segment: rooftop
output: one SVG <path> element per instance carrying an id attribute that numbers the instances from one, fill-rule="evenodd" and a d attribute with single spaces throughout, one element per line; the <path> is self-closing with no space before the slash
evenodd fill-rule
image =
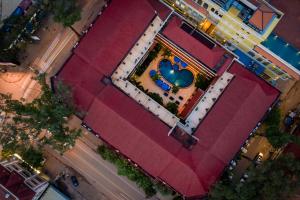
<path id="1" fill-rule="evenodd" d="M 275 28 L 275 33 L 282 37 L 288 42 L 300 50 L 300 8 L 299 10 L 300 5 L 300 1 L 298 0 L 291 0 L 287 1 L 277 0 L 271 0 L 270 3 L 271 4 L 283 12 L 284 14 L 282 18 Z"/>
<path id="2" fill-rule="evenodd" d="M 226 62 L 222 62 L 222 59 L 226 52 L 224 48 L 213 43 L 213 45 L 207 44 L 212 42 L 207 38 L 199 33 L 199 35 L 194 35 L 195 31 L 193 31 L 194 34 L 189 33 L 181 27 L 183 22 L 178 16 L 174 16 L 169 20 L 168 24 L 162 32 L 162 34 L 172 42 L 176 44 L 179 47 L 183 49 L 192 56 L 202 63 L 207 67 L 214 69 L 220 62 L 222 66 L 218 66 L 219 70 L 217 71 L 224 71 L 224 68 L 228 67 L 230 63 L 227 61 L 232 61 L 233 57 L 226 59 Z M 201 40 L 199 43 L 199 39 Z"/>
<path id="3" fill-rule="evenodd" d="M 266 29 L 264 28 L 267 28 L 274 16 L 275 18 L 276 14 L 276 13 L 269 7 L 264 4 L 261 4 L 258 8 L 254 13 L 252 17 L 250 18 L 249 22 L 260 30 L 262 31 Z"/>
<path id="4" fill-rule="evenodd" d="M 35 192 L 28 187 L 24 182 L 25 180 L 22 176 L 17 173 L 13 171 L 11 172 L 1 165 L 0 166 L 0 196 L 0 200 L 4 200 L 7 199 L 5 195 L 9 194 L 9 199 L 13 200 L 14 199 L 26 200 L 30 200 L 35 196 Z"/>
<path id="5" fill-rule="evenodd" d="M 232 79 L 221 93 L 207 114 L 195 130 L 194 135 L 197 139 L 183 134 L 177 129 L 176 134 L 169 135 L 173 126 L 159 118 L 137 102 L 135 96 L 123 88 L 130 87 L 126 81 L 125 75 L 127 70 L 133 70 L 135 62 L 134 56 L 147 46 L 135 45 L 137 41 L 148 41 L 152 36 L 148 34 L 149 27 L 155 28 L 157 24 L 154 9 L 147 0 L 113 0 L 94 25 L 92 29 L 85 37 L 73 55 L 68 61 L 59 75 L 59 78 L 74 87 L 74 95 L 75 101 L 79 107 L 87 112 L 82 121 L 87 125 L 104 140 L 140 166 L 150 175 L 165 182 L 183 195 L 188 197 L 205 195 L 219 177 L 225 167 L 239 150 L 241 146 L 279 94 L 277 90 L 245 69 L 239 63 L 234 62 L 226 73 Z M 192 56 L 212 68 L 216 65 L 227 51 L 216 45 L 211 49 L 200 42 L 180 28 L 181 20 L 174 16 L 162 33 L 167 37 Z M 193 147 L 189 149 L 177 140 L 185 141 L 192 139 Z M 102 81 L 104 76 L 110 76 L 112 73 L 113 85 Z M 118 31 L 120 29 L 127 30 L 130 34 Z M 108 54 L 114 60 L 107 61 Z M 232 59 L 226 68 L 221 68 L 225 71 L 231 63 Z M 116 68 L 119 73 L 113 73 Z M 117 80 L 123 84 L 118 85 Z M 149 26 L 152 20 L 153 25 Z M 256 112 L 252 113 L 255 107 Z M 125 61 L 126 65 L 121 64 Z"/>

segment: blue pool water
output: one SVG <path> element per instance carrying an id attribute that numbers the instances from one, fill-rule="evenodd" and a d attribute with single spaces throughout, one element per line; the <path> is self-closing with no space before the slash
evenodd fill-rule
<path id="1" fill-rule="evenodd" d="M 272 33 L 262 44 L 267 48 L 287 62 L 289 63 L 296 68 L 300 70 L 300 55 L 299 50 L 298 50 L 286 42 L 281 38 Z"/>
<path id="2" fill-rule="evenodd" d="M 175 66 L 176 64 L 173 66 L 170 60 L 166 59 L 163 59 L 159 64 L 159 70 L 161 75 L 170 83 L 179 87 L 187 87 L 191 85 L 193 83 L 194 77 L 192 72 L 186 69 L 176 70 L 173 69 L 175 68 L 179 68 L 179 65 Z"/>

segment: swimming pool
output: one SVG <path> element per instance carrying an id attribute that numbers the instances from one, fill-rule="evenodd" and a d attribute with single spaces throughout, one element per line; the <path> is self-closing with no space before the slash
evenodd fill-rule
<path id="1" fill-rule="evenodd" d="M 280 57 L 284 60 L 289 63 L 296 68 L 300 70 L 300 55 L 299 50 L 298 50 L 286 42 L 284 40 L 273 33 L 261 44 L 264 46 Z"/>
<path id="2" fill-rule="evenodd" d="M 192 72 L 186 69 L 177 70 L 175 69 L 179 69 L 179 66 L 175 64 L 173 65 L 172 65 L 171 61 L 167 59 L 164 59 L 160 61 L 159 65 L 159 69 L 160 73 L 166 80 L 172 84 L 182 88 L 190 86 L 193 82 L 194 78 L 194 76 Z"/>

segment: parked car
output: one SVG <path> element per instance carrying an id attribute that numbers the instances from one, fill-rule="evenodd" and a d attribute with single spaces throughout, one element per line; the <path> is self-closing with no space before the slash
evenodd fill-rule
<path id="1" fill-rule="evenodd" d="M 80 184 L 79 183 L 77 179 L 76 176 L 71 176 L 71 180 L 74 187 L 76 187 Z"/>
<path id="2" fill-rule="evenodd" d="M 259 152 L 254 159 L 254 162 L 257 164 L 261 164 L 263 157 L 264 156 L 263 153 Z"/>

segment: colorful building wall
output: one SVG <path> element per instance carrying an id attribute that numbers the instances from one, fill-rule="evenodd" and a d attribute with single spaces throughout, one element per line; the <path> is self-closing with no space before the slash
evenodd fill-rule
<path id="1" fill-rule="evenodd" d="M 299 79 L 299 76 L 286 67 L 286 65 L 282 65 L 273 59 L 268 59 L 265 55 L 255 50 L 272 32 L 284 14 L 267 3 L 256 5 L 260 12 L 255 15 L 256 19 L 251 19 L 255 14 L 250 15 L 250 19 L 242 20 L 241 15 L 242 11 L 241 7 L 237 1 L 227 1 L 226 5 L 222 5 L 216 0 L 162 0 L 188 21 L 202 31 L 209 35 L 214 39 L 223 44 L 228 43 L 232 44 L 247 54 L 248 54 L 256 61 L 261 63 L 265 68 L 263 78 L 269 81 L 275 81 L 279 78 L 285 80 L 291 78 Z M 270 20 L 265 24 L 260 24 L 266 19 Z M 259 30 L 259 25 L 264 25 L 262 30 Z M 263 18 L 260 23 L 259 17 Z M 253 25 L 248 21 L 255 22 Z M 248 0 L 240 0 L 244 2 Z"/>

